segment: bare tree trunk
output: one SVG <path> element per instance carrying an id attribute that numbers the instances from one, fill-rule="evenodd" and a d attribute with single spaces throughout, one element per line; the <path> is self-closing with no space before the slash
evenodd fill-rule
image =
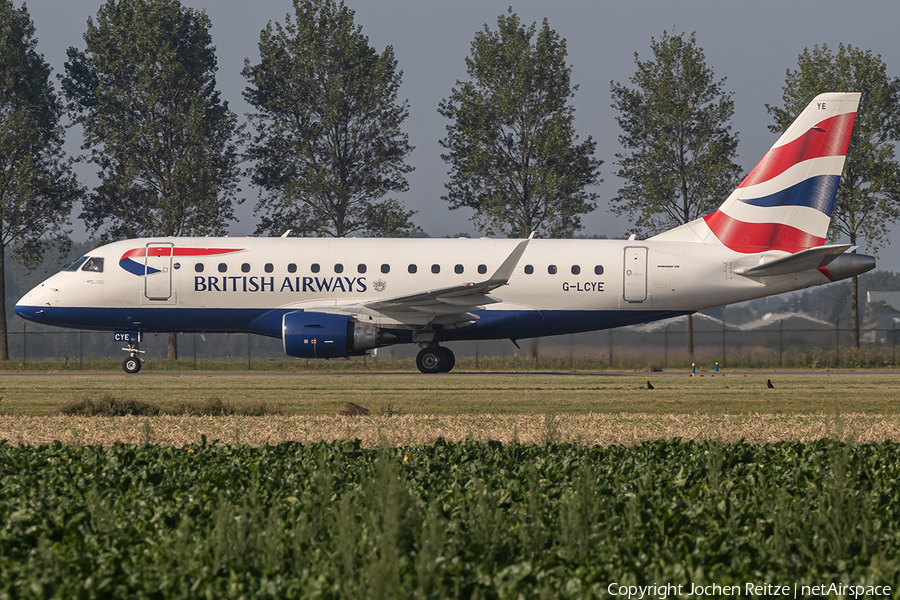
<path id="1" fill-rule="evenodd" d="M 851 279 L 851 313 L 852 335 L 852 348 L 858 351 L 860 346 L 859 299 L 858 276 L 854 275 Z"/>
<path id="2" fill-rule="evenodd" d="M 167 360 L 178 360 L 177 341 L 177 333 L 168 333 L 168 347 Z"/>
<path id="3" fill-rule="evenodd" d="M 692 315 L 687 315 L 686 320 L 686 345 L 689 358 L 692 362 L 694 359 L 694 349 L 693 330 Z"/>
<path id="4" fill-rule="evenodd" d="M 5 247 L 0 242 L 0 360 L 4 361 L 9 360 L 8 335 L 7 336 L 8 326 L 6 312 L 5 279 Z"/>

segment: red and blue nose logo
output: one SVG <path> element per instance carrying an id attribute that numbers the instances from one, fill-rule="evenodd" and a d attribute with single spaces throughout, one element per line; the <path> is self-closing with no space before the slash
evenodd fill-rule
<path id="1" fill-rule="evenodd" d="M 168 246 L 150 246 L 132 249 L 124 253 L 119 261 L 120 267 L 128 272 L 139 276 L 150 275 L 161 271 L 160 265 L 167 259 L 171 260 L 174 257 L 203 257 L 220 256 L 243 251 L 244 249 L 198 248 L 184 248 Z"/>

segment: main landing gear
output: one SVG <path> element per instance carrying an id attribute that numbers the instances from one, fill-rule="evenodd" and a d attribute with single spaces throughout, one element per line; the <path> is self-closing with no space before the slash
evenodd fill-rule
<path id="1" fill-rule="evenodd" d="M 453 353 L 449 348 L 434 345 L 423 348 L 418 354 L 416 360 L 417 368 L 423 373 L 429 374 L 433 373 L 448 372 L 455 366 L 455 357 Z"/>

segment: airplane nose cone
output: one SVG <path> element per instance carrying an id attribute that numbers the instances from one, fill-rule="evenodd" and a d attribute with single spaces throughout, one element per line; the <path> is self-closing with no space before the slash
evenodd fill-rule
<path id="1" fill-rule="evenodd" d="M 15 314 L 24 319 L 32 321 L 40 321 L 44 316 L 44 311 L 41 307 L 20 304 L 16 304 L 14 310 Z"/>
<path id="2" fill-rule="evenodd" d="M 58 287 L 41 284 L 30 291 L 18 301 L 14 308 L 15 314 L 24 319 L 34 321 L 46 320 L 45 308 L 51 306 L 51 299 L 57 295 L 59 291 Z"/>

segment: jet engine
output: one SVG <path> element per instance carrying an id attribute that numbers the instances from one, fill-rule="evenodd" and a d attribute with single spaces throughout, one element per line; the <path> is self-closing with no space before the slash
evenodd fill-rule
<path id="1" fill-rule="evenodd" d="M 351 317 L 326 313 L 306 312 L 301 310 L 287 313 L 283 316 L 282 330 L 284 349 L 287 355 L 300 358 L 335 358 L 358 354 L 363 354 L 366 350 L 383 345 L 386 340 L 393 337 L 370 325 L 363 324 Z"/>

